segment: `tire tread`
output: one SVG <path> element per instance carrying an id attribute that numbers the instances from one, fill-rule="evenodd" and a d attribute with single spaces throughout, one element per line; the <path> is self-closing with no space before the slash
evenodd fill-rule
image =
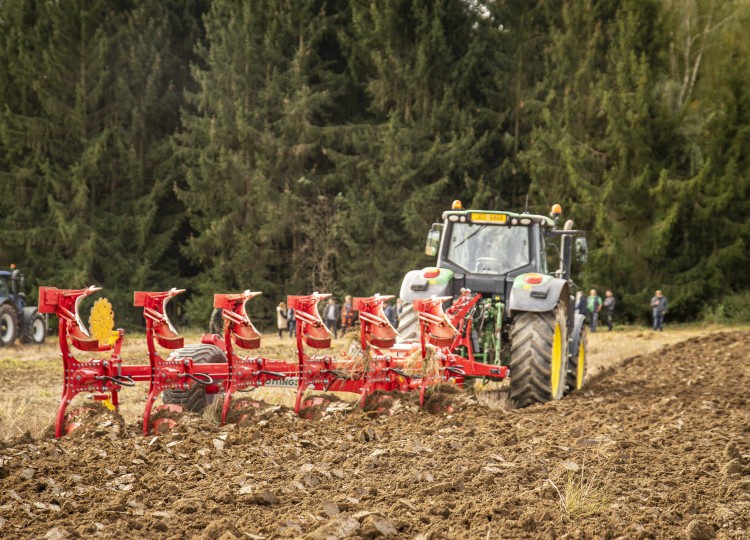
<path id="1" fill-rule="evenodd" d="M 511 398 L 519 408 L 538 403 L 544 403 L 560 397 L 563 392 L 558 392 L 559 396 L 553 396 L 550 388 L 552 361 L 552 347 L 556 323 L 561 325 L 563 348 L 562 354 L 564 367 L 567 359 L 567 339 L 565 321 L 563 308 L 559 305 L 556 310 L 547 312 L 526 312 L 518 315 L 513 325 L 511 347 L 510 375 L 511 389 Z M 564 370 L 559 384 L 564 387 L 566 383 L 565 374 L 568 373 Z"/>

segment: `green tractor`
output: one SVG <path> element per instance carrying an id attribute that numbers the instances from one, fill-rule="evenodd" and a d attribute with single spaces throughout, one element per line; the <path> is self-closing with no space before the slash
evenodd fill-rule
<path id="1" fill-rule="evenodd" d="M 425 251 L 427 255 L 437 256 L 437 266 L 408 272 L 399 291 L 403 304 L 398 331 L 402 340 L 416 339 L 419 333 L 419 323 L 411 302 L 419 298 L 440 297 L 465 298 L 472 294 L 471 310 L 458 312 L 453 323 L 462 335 L 461 344 L 454 352 L 486 363 L 509 366 L 511 400 L 519 407 L 555 400 L 583 385 L 586 368 L 587 342 L 584 316 L 576 312 L 574 299 L 575 285 L 571 278 L 571 266 L 574 253 L 579 262 L 586 262 L 587 244 L 582 232 L 574 230 L 570 219 L 561 230 L 557 225 L 561 212 L 560 205 L 554 205 L 550 217 L 525 213 L 463 209 L 460 201 L 455 201 L 451 210 L 443 213 L 443 223 L 434 223 L 428 234 Z"/>

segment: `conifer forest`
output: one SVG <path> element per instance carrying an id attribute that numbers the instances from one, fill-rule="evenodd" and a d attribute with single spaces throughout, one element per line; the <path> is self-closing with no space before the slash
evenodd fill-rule
<path id="1" fill-rule="evenodd" d="M 196 326 L 207 325 L 213 293 L 260 289 L 258 323 L 270 325 L 274 306 L 288 294 L 328 292 L 338 295 L 397 294 L 405 272 L 432 264 L 423 249 L 426 232 L 456 198 L 469 208 L 548 214 L 552 203 L 562 204 L 563 218 L 588 231 L 589 259 L 573 276 L 581 288 L 613 289 L 623 318 L 644 323 L 654 289 L 664 290 L 673 320 L 697 320 L 709 313 L 750 317 L 750 0 L 125 0 L 0 0 L 0 267 L 15 263 L 23 270 L 32 293 L 42 284 L 65 288 L 102 285 L 121 319 L 135 325 L 141 316 L 132 305 L 132 290 L 190 289 L 177 320 Z"/>

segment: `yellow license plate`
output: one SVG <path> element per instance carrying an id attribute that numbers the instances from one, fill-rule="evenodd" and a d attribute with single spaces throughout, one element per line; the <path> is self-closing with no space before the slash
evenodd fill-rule
<path id="1" fill-rule="evenodd" d="M 474 223 L 506 223 L 507 219 L 507 215 L 503 214 L 474 213 L 471 213 L 470 219 Z"/>

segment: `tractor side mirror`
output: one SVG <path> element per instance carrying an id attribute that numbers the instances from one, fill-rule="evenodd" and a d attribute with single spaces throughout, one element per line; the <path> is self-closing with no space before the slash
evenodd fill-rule
<path id="1" fill-rule="evenodd" d="M 443 226 L 442 224 L 434 223 L 428 233 L 425 246 L 425 254 L 429 256 L 433 256 L 437 255 L 440 244 Z"/>
<path id="2" fill-rule="evenodd" d="M 587 261 L 588 255 L 587 239 L 584 237 L 579 237 L 575 239 L 576 252 L 576 256 L 577 260 L 581 263 L 585 263 Z"/>

